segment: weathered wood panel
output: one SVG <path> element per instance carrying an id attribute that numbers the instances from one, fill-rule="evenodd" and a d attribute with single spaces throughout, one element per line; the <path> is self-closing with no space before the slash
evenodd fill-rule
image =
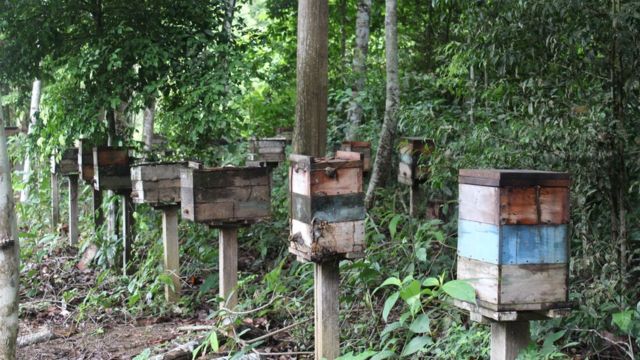
<path id="1" fill-rule="evenodd" d="M 499 268 L 497 265 L 460 256 L 457 258 L 457 279 L 467 281 L 473 286 L 476 291 L 476 295 L 477 299 L 491 303 L 498 304 L 499 282 Z"/>
<path id="2" fill-rule="evenodd" d="M 52 172 L 61 174 L 66 176 L 79 173 L 78 164 L 78 149 L 71 148 L 64 150 L 59 161 L 54 155 L 51 159 L 51 168 Z"/>
<path id="3" fill-rule="evenodd" d="M 81 178 L 88 184 L 92 184 L 94 180 L 94 175 L 93 152 L 93 147 L 88 145 L 87 144 L 86 140 L 80 140 L 79 144 L 78 153 L 78 166 Z"/>
<path id="4" fill-rule="evenodd" d="M 458 255 L 461 256 L 494 264 L 499 264 L 500 260 L 500 228 L 496 225 L 460 219 L 458 223 Z"/>
<path id="5" fill-rule="evenodd" d="M 500 223 L 505 224 L 525 224 L 529 225 L 542 224 L 564 224 L 568 223 L 569 217 L 569 189 L 565 187 L 509 187 L 500 188 L 500 206 L 501 210 L 500 219 Z"/>
<path id="6" fill-rule="evenodd" d="M 311 225 L 291 218 L 290 223 L 290 252 L 308 261 L 323 261 L 338 258 L 355 258 L 363 256 L 365 235 L 364 228 L 364 221 L 342 222 L 334 223 L 318 222 Z"/>
<path id="7" fill-rule="evenodd" d="M 351 168 L 327 167 L 327 169 L 321 170 L 313 170 L 310 175 L 311 189 L 311 195 L 336 195 L 357 193 L 363 191 L 362 178 L 362 168 Z"/>
<path id="8" fill-rule="evenodd" d="M 569 174 L 565 172 L 539 171 L 533 170 L 515 170 L 493 169 L 461 169 L 459 173 L 459 183 L 464 184 L 501 187 L 510 186 L 522 187 L 535 186 L 560 187 L 569 187 L 571 183 L 571 178 Z"/>
<path id="9" fill-rule="evenodd" d="M 181 188 L 180 169 L 187 167 L 185 163 L 155 163 L 153 164 L 142 164 L 131 168 L 132 190 L 131 198 L 137 203 L 148 203 L 153 206 L 161 206 L 174 205 L 180 203 Z"/>
<path id="10" fill-rule="evenodd" d="M 366 213 L 364 206 L 364 193 L 357 193 L 345 195 L 329 196 L 320 196 L 310 197 L 292 193 L 291 196 L 291 218 L 304 222 L 309 223 L 313 221 L 340 222 L 349 221 L 364 220 Z"/>
<path id="11" fill-rule="evenodd" d="M 371 171 L 371 143 L 363 141 L 343 141 L 340 148 L 342 151 L 357 152 L 363 154 L 363 171 L 366 173 Z"/>
<path id="12" fill-rule="evenodd" d="M 104 147 L 95 147 L 93 151 L 94 175 L 94 187 L 98 190 L 111 190 L 122 193 L 131 191 L 132 186 L 129 163 L 129 158 L 128 149 L 124 148 Z"/>
<path id="13" fill-rule="evenodd" d="M 499 188 L 494 187 L 460 184 L 459 187 L 459 218 L 461 219 L 496 225 L 500 224 L 500 206 L 499 202 L 500 196 L 500 192 Z"/>
<path id="14" fill-rule="evenodd" d="M 434 144 L 432 140 L 427 140 L 417 137 L 402 137 L 399 146 L 399 158 L 398 181 L 403 184 L 412 185 L 426 181 L 429 174 L 429 168 L 425 161 L 434 149 Z"/>
<path id="15" fill-rule="evenodd" d="M 540 304 L 562 302 L 567 302 L 567 264 L 545 264 L 539 265 L 501 265 L 500 292 L 500 304 Z"/>

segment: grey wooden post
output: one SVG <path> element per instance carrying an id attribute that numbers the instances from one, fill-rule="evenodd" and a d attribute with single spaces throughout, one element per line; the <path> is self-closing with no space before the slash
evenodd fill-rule
<path id="1" fill-rule="evenodd" d="M 238 231 L 236 227 L 225 227 L 220 229 L 219 248 L 219 295 L 224 298 L 224 306 L 229 309 L 233 309 L 237 305 L 238 299 L 237 295 L 238 249 L 237 235 Z"/>
<path id="2" fill-rule="evenodd" d="M 163 216 L 163 233 L 164 255 L 164 267 L 165 273 L 171 277 L 173 286 L 165 285 L 165 297 L 168 302 L 175 302 L 179 299 L 181 287 L 179 272 L 179 244 L 178 231 L 178 217 L 177 213 L 179 208 L 175 206 L 162 208 Z"/>
<path id="3" fill-rule="evenodd" d="M 491 360 L 515 360 L 518 354 L 522 349 L 526 348 L 530 341 L 530 329 L 528 321 L 515 321 L 511 322 L 491 322 Z"/>
<path id="4" fill-rule="evenodd" d="M 78 174 L 72 174 L 68 176 L 69 184 L 69 241 L 71 245 L 76 245 L 78 242 Z"/>

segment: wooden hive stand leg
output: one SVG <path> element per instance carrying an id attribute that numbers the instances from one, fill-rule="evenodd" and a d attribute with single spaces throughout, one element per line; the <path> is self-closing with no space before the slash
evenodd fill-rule
<path id="1" fill-rule="evenodd" d="M 163 232 L 164 254 L 164 266 L 165 272 L 172 278 L 173 287 L 165 284 L 165 297 L 168 302 L 176 302 L 180 296 L 181 286 L 179 272 L 179 261 L 178 214 L 178 207 L 169 207 L 164 209 L 163 210 Z"/>
<path id="2" fill-rule="evenodd" d="M 512 322 L 491 322 L 491 360 L 515 360 L 518 354 L 522 349 L 526 348 L 530 341 L 530 329 L 528 321 L 516 321 Z"/>
<path id="3" fill-rule="evenodd" d="M 102 200 L 103 202 L 102 192 L 97 190 L 93 189 L 93 213 L 95 229 L 97 230 L 103 225 L 104 221 L 104 214 L 102 210 Z"/>
<path id="4" fill-rule="evenodd" d="M 53 231 L 56 231 L 60 222 L 60 194 L 58 180 L 58 175 L 55 173 L 51 173 L 51 205 L 52 209 L 51 226 Z"/>
<path id="5" fill-rule="evenodd" d="M 418 217 L 419 211 L 419 202 L 422 200 L 421 197 L 420 185 L 414 180 L 414 184 L 410 186 L 410 215 L 413 219 L 414 218 Z"/>
<path id="6" fill-rule="evenodd" d="M 339 260 L 334 260 L 322 263 L 315 264 L 314 276 L 315 314 L 315 359 L 323 359 L 332 360 L 336 358 L 340 355 L 339 306 L 339 285 L 340 281 L 339 268 Z"/>
<path id="7" fill-rule="evenodd" d="M 133 229 L 133 218 L 134 206 L 131 197 L 128 195 L 122 195 L 122 208 L 123 212 L 122 223 L 123 251 L 123 274 L 129 274 L 133 273 L 131 261 L 132 255 Z"/>
<path id="8" fill-rule="evenodd" d="M 231 309 L 235 308 L 238 302 L 236 286 L 237 288 L 238 255 L 237 228 L 227 227 L 220 229 L 219 252 L 219 295 L 226 300 L 222 305 L 226 308 Z"/>
<path id="9" fill-rule="evenodd" d="M 78 242 L 78 181 L 78 175 L 68 175 L 69 185 L 69 241 L 71 245 L 76 245 Z"/>

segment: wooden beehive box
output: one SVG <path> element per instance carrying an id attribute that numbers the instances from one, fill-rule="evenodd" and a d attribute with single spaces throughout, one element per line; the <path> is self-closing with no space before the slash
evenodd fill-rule
<path id="1" fill-rule="evenodd" d="M 106 190 L 111 190 L 120 193 L 127 193 L 131 191 L 132 185 L 130 171 L 130 163 L 129 150 L 125 148 L 102 146 L 93 148 L 94 180 L 94 188 L 99 191 Z"/>
<path id="2" fill-rule="evenodd" d="M 262 167 L 222 167 L 205 169 L 183 168 L 180 173 L 182 218 L 189 220 L 207 224 L 211 226 L 244 225 L 270 218 L 270 169 Z"/>
<path id="3" fill-rule="evenodd" d="M 186 167 L 186 163 L 143 163 L 132 167 L 131 171 L 132 191 L 131 196 L 134 203 L 147 203 L 155 207 L 175 206 L 180 204 L 181 187 L 180 184 L 180 170 Z"/>
<path id="4" fill-rule="evenodd" d="M 20 133 L 21 131 L 22 130 L 18 127 L 12 126 L 6 126 L 5 128 L 4 126 L 5 134 L 7 137 L 12 136 L 14 136 Z"/>
<path id="5" fill-rule="evenodd" d="M 286 143 L 289 144 L 291 143 L 293 135 L 293 128 L 287 127 L 279 127 L 281 128 L 277 128 L 277 136 L 285 139 Z"/>
<path id="6" fill-rule="evenodd" d="M 94 177 L 93 152 L 93 146 L 88 144 L 87 140 L 81 139 L 79 142 L 78 153 L 78 157 L 77 159 L 80 176 L 85 182 L 89 184 L 93 184 Z"/>
<path id="7" fill-rule="evenodd" d="M 403 137 L 400 142 L 399 151 L 399 157 L 398 180 L 400 183 L 412 186 L 426 181 L 429 172 L 429 168 L 424 162 L 431 152 L 433 151 L 434 145 L 433 141 L 424 139 L 419 137 Z"/>
<path id="8" fill-rule="evenodd" d="M 51 161 L 51 169 L 52 173 L 57 173 L 63 175 L 69 175 L 78 174 L 78 149 L 72 148 L 64 150 L 59 161 L 55 156 L 52 156 Z"/>
<path id="9" fill-rule="evenodd" d="M 363 154 L 363 170 L 366 174 L 371 171 L 371 143 L 362 141 L 343 141 L 341 145 L 341 150 L 344 151 L 358 152 Z"/>
<path id="10" fill-rule="evenodd" d="M 459 183 L 458 273 L 458 279 L 468 280 L 475 288 L 479 306 L 495 311 L 530 311 L 566 308 L 568 300 L 568 269 L 569 247 L 567 234 L 569 217 L 569 195 L 570 177 L 569 173 L 520 170 L 460 170 Z"/>
<path id="11" fill-rule="evenodd" d="M 317 158 L 299 155 L 290 155 L 291 165 L 289 170 L 290 188 L 290 252 L 307 261 L 320 262 L 336 258 L 358 258 L 363 256 L 364 248 L 364 221 L 365 217 L 363 184 L 362 153 L 337 151 L 335 158 Z"/>
<path id="12" fill-rule="evenodd" d="M 275 167 L 280 163 L 285 161 L 285 151 L 287 142 L 284 137 L 276 137 L 272 138 L 249 139 L 249 154 L 247 164 L 249 166 L 270 166 Z"/>

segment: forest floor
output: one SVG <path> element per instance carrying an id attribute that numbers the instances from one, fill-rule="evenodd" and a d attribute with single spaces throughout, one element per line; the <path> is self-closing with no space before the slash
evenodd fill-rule
<path id="1" fill-rule="evenodd" d="M 205 328 L 213 324 L 207 309 L 200 309 L 190 316 L 185 316 L 177 312 L 165 316 L 137 318 L 126 312 L 125 307 L 114 303 L 112 307 L 94 305 L 84 306 L 84 302 L 90 292 L 95 290 L 98 271 L 77 264 L 77 249 L 64 247 L 42 256 L 41 261 L 23 264 L 21 275 L 21 295 L 19 341 L 49 331 L 48 339 L 34 344 L 19 347 L 17 359 L 71 359 L 76 360 L 129 359 L 156 359 L 157 354 L 166 354 L 184 344 L 197 344 L 206 340 L 209 333 Z M 294 355 L 297 349 L 288 332 L 284 331 L 265 338 L 266 342 L 256 349 L 263 357 L 282 359 L 301 359 L 310 357 L 303 354 Z M 269 320 L 262 318 L 253 319 L 249 317 L 242 319 L 243 331 L 251 337 L 269 334 L 268 329 L 281 324 L 269 324 Z M 222 352 L 215 354 L 205 354 L 198 359 L 216 359 L 228 354 Z M 160 357 L 157 359 L 192 359 L 188 352 L 180 357 Z M 289 352 L 292 355 L 275 355 Z"/>

